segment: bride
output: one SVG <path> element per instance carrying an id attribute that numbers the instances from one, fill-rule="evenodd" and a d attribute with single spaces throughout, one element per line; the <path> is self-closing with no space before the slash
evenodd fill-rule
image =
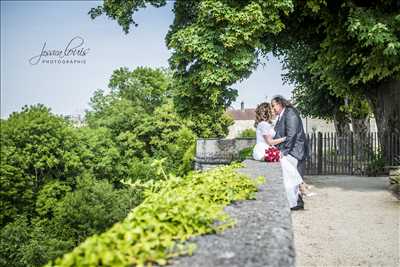
<path id="1" fill-rule="evenodd" d="M 256 115 L 255 123 L 256 131 L 256 144 L 253 150 L 253 158 L 256 160 L 265 161 L 266 150 L 273 146 L 281 143 L 285 141 L 286 137 L 281 138 L 277 139 L 272 139 L 275 135 L 274 127 L 272 121 L 274 116 L 272 110 L 270 103 L 264 102 L 257 106 L 255 111 Z"/>

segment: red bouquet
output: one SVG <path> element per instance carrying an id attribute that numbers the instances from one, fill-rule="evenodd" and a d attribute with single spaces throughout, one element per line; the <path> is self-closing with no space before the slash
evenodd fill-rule
<path id="1" fill-rule="evenodd" d="M 265 150 L 265 161 L 268 162 L 279 162 L 280 158 L 280 152 L 278 148 L 274 147 L 271 147 Z"/>

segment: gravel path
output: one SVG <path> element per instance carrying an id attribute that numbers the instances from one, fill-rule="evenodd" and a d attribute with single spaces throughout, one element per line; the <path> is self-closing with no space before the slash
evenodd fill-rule
<path id="1" fill-rule="evenodd" d="M 388 177 L 319 176 L 305 178 L 308 184 L 313 185 L 312 191 L 317 195 L 305 197 L 306 209 L 302 211 L 291 212 L 294 230 L 297 266 L 400 266 L 399 253 L 399 222 L 400 218 L 399 207 L 400 202 L 387 191 L 388 183 Z"/>

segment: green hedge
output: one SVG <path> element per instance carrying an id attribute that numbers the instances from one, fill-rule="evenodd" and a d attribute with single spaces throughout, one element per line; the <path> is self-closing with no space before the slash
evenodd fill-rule
<path id="1" fill-rule="evenodd" d="M 164 181 L 152 184 L 146 191 L 146 198 L 144 202 L 132 210 L 125 220 L 120 223 L 116 223 L 111 229 L 99 235 L 95 235 L 89 238 L 71 252 L 56 260 L 47 264 L 47 266 L 130 266 L 135 265 L 142 266 L 154 263 L 162 265 L 166 264 L 168 258 L 184 254 L 191 254 L 196 246 L 186 242 L 189 238 L 194 236 L 221 231 L 233 225 L 234 221 L 223 211 L 224 207 L 234 201 L 254 198 L 258 182 L 238 173 L 234 170 L 240 165 L 232 165 L 204 172 L 193 172 L 183 178 L 177 177 L 171 177 Z M 262 179 L 257 179 L 260 184 Z"/>
<path id="2" fill-rule="evenodd" d="M 256 138 L 256 132 L 253 128 L 250 128 L 243 130 L 239 135 L 238 137 L 241 138 Z"/>

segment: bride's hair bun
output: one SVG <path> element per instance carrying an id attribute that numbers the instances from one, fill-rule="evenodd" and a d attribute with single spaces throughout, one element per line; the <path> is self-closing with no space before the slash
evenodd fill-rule
<path id="1" fill-rule="evenodd" d="M 264 103 L 259 104 L 256 109 L 255 111 L 256 115 L 255 123 L 255 127 L 262 121 L 266 121 L 270 123 L 272 123 L 272 118 L 273 116 L 272 111 L 271 104 L 267 102 L 262 102 Z"/>

